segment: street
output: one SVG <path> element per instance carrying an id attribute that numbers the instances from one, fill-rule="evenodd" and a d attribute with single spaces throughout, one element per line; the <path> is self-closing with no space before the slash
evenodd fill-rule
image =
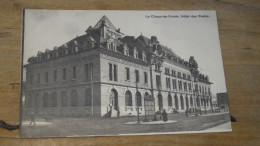
<path id="1" fill-rule="evenodd" d="M 109 118 L 97 118 L 93 117 L 85 118 L 56 118 L 51 122 L 43 122 L 43 119 L 36 119 L 36 125 L 29 125 L 29 121 L 23 122 L 22 135 L 26 137 L 54 137 L 58 135 L 62 137 L 69 135 L 71 136 L 104 135 L 134 134 L 143 133 L 154 133 L 175 132 L 196 131 L 200 131 L 202 132 L 207 129 L 226 123 L 230 121 L 230 117 L 228 113 L 219 114 L 215 115 L 201 116 L 190 116 L 186 117 L 184 112 L 179 114 L 168 114 L 168 119 L 176 122 L 169 123 L 165 124 L 125 124 L 127 123 L 137 121 L 137 117 L 131 117 Z M 145 118 L 141 115 L 140 118 L 142 120 Z M 152 117 L 149 117 L 151 122 Z M 156 117 L 159 119 L 159 116 Z"/>

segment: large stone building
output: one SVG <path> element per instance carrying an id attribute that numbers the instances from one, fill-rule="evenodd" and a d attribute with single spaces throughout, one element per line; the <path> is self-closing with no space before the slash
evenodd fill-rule
<path id="1" fill-rule="evenodd" d="M 160 44 L 156 37 L 152 36 L 150 39 L 142 35 L 136 38 L 132 36 L 126 36 L 110 22 L 106 16 L 103 16 L 94 27 L 89 26 L 85 35 L 79 36 L 59 47 L 56 47 L 52 50 L 39 51 L 36 57 L 32 57 L 28 59 L 28 64 L 24 65 L 26 69 L 26 87 L 23 113 L 29 113 L 32 109 L 40 115 L 73 116 L 86 116 L 90 115 L 103 116 L 109 112 L 112 106 L 112 113 L 120 112 L 120 116 L 133 115 L 137 115 L 138 108 L 141 115 L 145 115 L 145 100 L 149 98 L 153 98 L 155 112 L 165 109 L 169 113 L 176 111 L 183 112 L 187 109 L 196 110 L 209 110 L 211 102 L 211 89 L 208 77 L 201 74 L 197 71 L 198 65 L 192 56 L 188 61 L 183 60 L 170 49 Z"/>

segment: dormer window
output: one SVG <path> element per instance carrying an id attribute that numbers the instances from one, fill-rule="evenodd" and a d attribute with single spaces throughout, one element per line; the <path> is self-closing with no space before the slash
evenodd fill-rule
<path id="1" fill-rule="evenodd" d="M 115 47 L 117 47 L 115 42 L 114 44 L 113 42 L 113 51 L 117 52 L 117 48 Z"/>
<path id="2" fill-rule="evenodd" d="M 74 51 L 75 53 L 78 52 L 78 47 L 75 47 Z"/>
<path id="3" fill-rule="evenodd" d="M 144 52 L 143 50 L 142 57 L 143 61 L 147 61 L 146 58 L 145 50 Z"/>
<path id="4" fill-rule="evenodd" d="M 125 44 L 124 47 L 124 55 L 129 56 L 129 49 Z"/>
<path id="5" fill-rule="evenodd" d="M 107 45 L 107 49 L 110 50 L 111 50 L 111 43 L 108 42 Z"/>
<path id="6" fill-rule="evenodd" d="M 50 59 L 50 54 L 48 53 L 47 55 L 47 59 Z"/>
<path id="7" fill-rule="evenodd" d="M 134 58 L 138 58 L 138 53 L 136 48 L 134 48 Z"/>

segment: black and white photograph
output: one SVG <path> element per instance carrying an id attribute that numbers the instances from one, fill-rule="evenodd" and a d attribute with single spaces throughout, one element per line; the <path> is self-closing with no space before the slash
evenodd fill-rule
<path id="1" fill-rule="evenodd" d="M 49 10 L 25 9 L 23 17 L 23 35 L 21 103 L 20 134 L 21 138 L 59 137 L 109 136 L 132 135 L 151 135 L 220 132 L 232 132 L 228 100 L 219 36 L 216 11 L 173 11 L 101 10 Z"/>

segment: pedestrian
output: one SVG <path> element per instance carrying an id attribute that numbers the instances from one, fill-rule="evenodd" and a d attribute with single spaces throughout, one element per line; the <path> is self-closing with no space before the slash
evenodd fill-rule
<path id="1" fill-rule="evenodd" d="M 32 111 L 30 117 L 31 115 L 31 121 L 29 125 L 32 125 L 30 124 L 34 123 L 34 125 L 36 125 L 35 120 L 35 115 L 34 111 Z"/>
<path id="2" fill-rule="evenodd" d="M 162 113 L 164 123 L 165 122 L 169 121 L 168 120 L 167 114 L 165 108 Z"/>

